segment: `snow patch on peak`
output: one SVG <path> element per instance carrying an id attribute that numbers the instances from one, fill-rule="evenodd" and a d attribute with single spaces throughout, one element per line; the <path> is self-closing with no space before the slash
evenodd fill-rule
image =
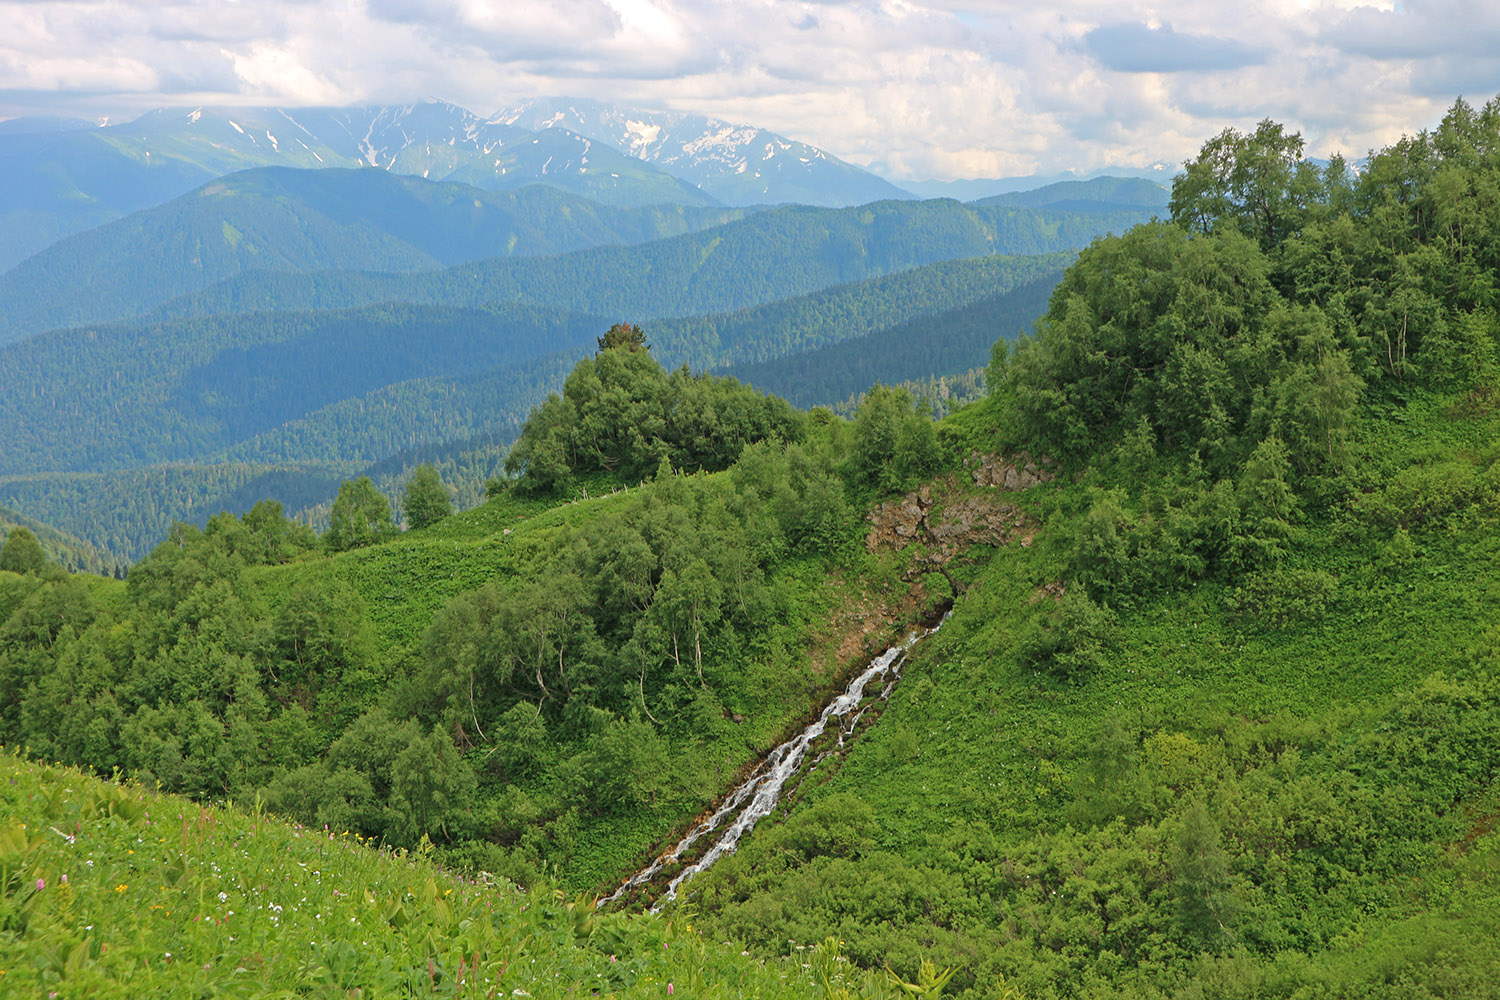
<path id="1" fill-rule="evenodd" d="M 188 122 L 194 124 L 198 122 L 201 118 L 203 113 L 201 107 L 194 109 L 187 117 Z"/>
<path id="2" fill-rule="evenodd" d="M 661 132 L 661 126 L 627 119 L 625 123 L 626 132 L 633 138 L 630 139 L 631 151 L 640 156 L 645 147 L 649 146 L 657 140 Z"/>
<path id="3" fill-rule="evenodd" d="M 235 130 L 241 134 L 245 134 L 245 130 L 237 123 L 233 120 L 229 118 L 228 122 Z"/>
<path id="4" fill-rule="evenodd" d="M 714 131 L 707 132 L 697 138 L 683 144 L 682 149 L 684 153 L 691 155 L 711 152 L 731 152 L 753 140 L 758 130 L 748 127 L 737 128 L 733 126 L 726 125 Z"/>

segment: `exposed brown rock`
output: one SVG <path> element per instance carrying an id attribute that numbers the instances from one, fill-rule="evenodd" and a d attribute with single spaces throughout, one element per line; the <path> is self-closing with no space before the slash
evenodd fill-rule
<path id="1" fill-rule="evenodd" d="M 1017 506 L 994 497 L 960 492 L 957 483 L 950 478 L 922 488 L 900 499 L 881 504 L 867 516 L 871 527 L 866 539 L 867 551 L 902 550 L 919 541 L 925 547 L 912 560 L 905 575 L 909 581 L 919 582 L 923 573 L 941 572 L 957 591 L 958 585 L 947 572 L 948 563 L 973 546 L 982 544 L 1000 547 L 1014 541 L 1028 547 L 1037 532 L 1037 524 Z"/>
<path id="2" fill-rule="evenodd" d="M 973 480 L 976 485 L 1000 488 L 1010 491 L 1023 490 L 1039 484 L 1053 481 L 1056 474 L 1047 467 L 1052 464 L 1047 458 L 1034 459 L 1025 451 L 1012 456 L 982 454 L 975 449 L 964 463 L 970 469 Z"/>

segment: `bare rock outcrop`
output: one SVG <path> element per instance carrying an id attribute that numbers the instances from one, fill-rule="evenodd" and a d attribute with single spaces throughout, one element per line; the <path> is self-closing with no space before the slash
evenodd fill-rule
<path id="1" fill-rule="evenodd" d="M 899 499 L 881 504 L 867 516 L 871 526 L 866 538 L 866 549 L 872 553 L 884 550 L 900 551 L 920 541 L 923 547 L 908 567 L 906 577 L 911 580 L 931 571 L 945 574 L 948 563 L 975 545 L 1005 546 L 1013 541 L 1028 547 L 1037 532 L 1036 522 L 1017 506 L 994 497 L 961 492 L 952 479 L 925 486 Z"/>
<path id="2" fill-rule="evenodd" d="M 1042 483 L 1053 482 L 1056 474 L 1047 467 L 1051 464 L 1046 458 L 1034 459 L 1026 452 L 1021 452 L 1014 456 L 983 454 L 975 450 L 964 463 L 966 468 L 970 469 L 973 482 L 977 485 L 999 488 L 1009 491 L 1023 490 Z"/>

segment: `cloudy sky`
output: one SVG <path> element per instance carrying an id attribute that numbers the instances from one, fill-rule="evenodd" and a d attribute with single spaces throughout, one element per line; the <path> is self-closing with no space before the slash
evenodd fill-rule
<path id="1" fill-rule="evenodd" d="M 38 114 L 123 118 L 166 105 L 405 103 L 434 96 L 486 114 L 526 96 L 564 95 L 710 114 L 783 132 L 899 180 L 1010 176 L 1181 162 L 1211 134 L 1271 117 L 1303 132 L 1311 154 L 1362 153 L 1436 121 L 1459 93 L 1479 104 L 1500 93 L 1500 5 L 1490 0 L 1239 0 L 1233 3 L 1175 0 L 1160 3 L 1003 0 L 210 0 L 0 0 L 0 118 Z"/>

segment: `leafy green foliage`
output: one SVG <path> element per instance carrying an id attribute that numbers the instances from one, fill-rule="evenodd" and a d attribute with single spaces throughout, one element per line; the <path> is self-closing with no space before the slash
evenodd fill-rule
<path id="1" fill-rule="evenodd" d="M 8 533 L 0 550 L 0 571 L 39 574 L 49 565 L 49 561 L 38 540 L 27 528 L 18 526 L 14 528 Z"/>
<path id="2" fill-rule="evenodd" d="M 515 487 L 419 532 L 334 556 L 260 542 L 232 515 L 177 530 L 126 583 L 0 573 L 0 727 L 47 758 L 123 768 L 205 798 L 258 793 L 299 815 L 410 845 L 437 843 L 452 862 L 533 881 L 549 865 L 573 886 L 606 885 L 694 814 L 811 705 L 824 680 L 804 668 L 807 647 L 857 642 L 887 603 L 927 607 L 940 556 L 955 612 L 913 655 L 876 725 L 805 773 L 788 808 L 691 884 L 680 901 L 717 941 L 738 938 L 767 961 L 797 953 L 827 997 L 873 992 L 872 980 L 836 963 L 891 968 L 885 987 L 963 997 L 1492 996 L 1500 903 L 1495 778 L 1500 772 L 1500 593 L 1493 304 L 1471 257 L 1490 254 L 1482 216 L 1500 111 L 1458 105 L 1436 132 L 1377 154 L 1361 178 L 1287 163 L 1287 136 L 1227 137 L 1204 156 L 1235 161 L 1193 197 L 1194 215 L 1096 242 L 1062 281 L 1035 335 L 991 362 L 992 394 L 933 428 L 903 391 L 876 388 L 849 425 L 820 410 L 801 439 L 740 442 L 724 473 L 685 476 L 664 451 L 716 425 L 690 408 L 675 440 L 661 402 L 673 379 L 642 350 L 607 346 L 577 369 L 572 414 L 566 392 L 539 409 L 526 474 L 567 476 L 570 501 L 551 506 Z M 941 491 L 1015 530 L 1003 550 L 918 539 L 895 555 L 858 545 L 864 503 L 945 470 Z M 992 501 L 950 458 L 1020 449 L 1055 478 Z M 705 398 L 740 400 L 736 385 L 710 383 Z M 653 481 L 621 490 L 625 463 Z"/>
<path id="3" fill-rule="evenodd" d="M 1067 678 L 1082 674 L 1102 665 L 1105 650 L 1114 635 L 1116 618 L 1109 610 L 1098 606 L 1080 588 L 1074 587 L 1061 596 L 1020 638 L 1016 656 L 1023 665 Z"/>
<path id="4" fill-rule="evenodd" d="M 451 513 L 452 507 L 447 489 L 435 467 L 428 463 L 422 463 L 414 472 L 403 490 L 401 506 L 405 521 L 412 528 L 424 528 L 436 523 Z"/>
<path id="5" fill-rule="evenodd" d="M 865 396 L 853 421 L 851 462 L 854 475 L 864 483 L 886 493 L 905 491 L 935 473 L 941 466 L 942 461 L 934 425 L 910 394 L 902 389 L 876 385 Z"/>
<path id="6" fill-rule="evenodd" d="M 390 501 L 378 491 L 367 475 L 342 483 L 331 510 L 329 531 L 324 539 L 331 551 L 338 552 L 373 544 L 395 531 Z"/>
<path id="7" fill-rule="evenodd" d="M 640 329 L 621 324 L 601 339 L 597 356 L 580 362 L 566 380 L 561 395 L 553 394 L 534 411 L 506 461 L 507 472 L 521 477 L 518 488 L 531 493 L 557 492 L 577 475 L 604 471 L 624 482 L 638 482 L 665 462 L 670 468 L 711 471 L 727 468 L 748 444 L 771 438 L 795 442 L 805 433 L 802 418 L 783 400 L 754 392 L 731 378 L 694 375 L 685 368 L 667 374 L 645 348 Z"/>
<path id="8" fill-rule="evenodd" d="M 911 941 L 958 971 L 948 988 L 959 996 L 993 996 L 996 982 L 1034 997 L 1493 995 L 1494 960 L 1480 940 L 1494 928 L 1494 785 L 1500 762 L 1484 741 L 1500 722 L 1492 602 L 1496 599 L 1494 337 L 1488 279 L 1464 263 L 1489 245 L 1473 196 L 1499 167 L 1500 103 L 1479 112 L 1457 104 L 1439 129 L 1376 154 L 1361 176 L 1300 162 L 1300 140 L 1271 125 L 1211 141 L 1174 193 L 1176 220 L 1096 242 L 1061 282 L 1037 333 L 991 363 L 991 397 L 952 416 L 939 431 L 945 446 L 986 451 L 1020 448 L 1055 459 L 1065 475 L 1014 500 L 1045 525 L 1035 546 L 1013 546 L 968 584 L 943 630 L 920 649 L 878 726 L 777 825 L 694 882 L 687 898 L 705 924 L 746 938 L 767 954 L 833 929 L 856 959 L 917 971 Z M 794 830 L 824 809 L 849 817 L 853 834 L 802 852 L 789 847 Z M 1443 212 L 1464 220 L 1469 235 L 1431 224 Z"/>

